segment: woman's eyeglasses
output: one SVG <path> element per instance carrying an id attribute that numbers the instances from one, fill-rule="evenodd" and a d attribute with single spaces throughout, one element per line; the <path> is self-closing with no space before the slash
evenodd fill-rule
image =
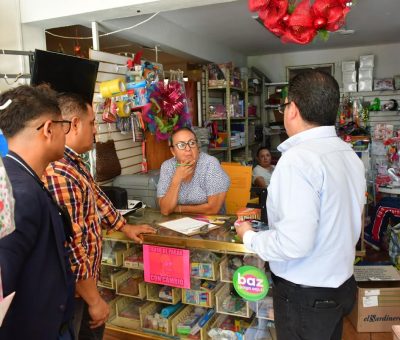
<path id="1" fill-rule="evenodd" d="M 282 114 L 284 114 L 285 108 L 285 107 L 291 103 L 291 101 L 288 102 L 283 104 L 282 104 L 278 106 L 278 111 Z"/>
<path id="2" fill-rule="evenodd" d="M 62 123 L 63 129 L 65 134 L 68 134 L 71 128 L 71 121 L 67 120 L 50 120 L 54 123 Z M 39 130 L 44 127 L 45 123 L 45 122 L 39 126 L 36 130 Z"/>
<path id="3" fill-rule="evenodd" d="M 177 149 L 181 150 L 185 150 L 187 145 L 191 149 L 197 147 L 198 144 L 197 141 L 192 139 L 187 142 L 179 142 L 174 145 Z"/>

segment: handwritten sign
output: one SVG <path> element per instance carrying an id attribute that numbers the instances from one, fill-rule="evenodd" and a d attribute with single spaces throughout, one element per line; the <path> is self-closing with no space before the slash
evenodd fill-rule
<path id="1" fill-rule="evenodd" d="M 190 261 L 189 250 L 174 248 L 149 245 L 143 245 L 144 274 L 144 278 L 146 282 L 182 288 L 190 288 Z"/>

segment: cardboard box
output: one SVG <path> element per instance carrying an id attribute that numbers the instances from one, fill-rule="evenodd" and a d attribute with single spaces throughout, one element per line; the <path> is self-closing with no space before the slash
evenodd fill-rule
<path id="1" fill-rule="evenodd" d="M 376 282 L 358 282 L 357 300 L 349 318 L 358 332 L 392 332 L 392 326 L 400 323 L 400 281 L 389 282 L 391 281 L 381 282 L 374 281 Z"/>
<path id="2" fill-rule="evenodd" d="M 342 72 L 345 72 L 352 71 L 356 70 L 356 61 L 342 61 Z"/>
<path id="3" fill-rule="evenodd" d="M 392 325 L 393 339 L 394 340 L 400 340 L 400 325 L 394 325 L 393 327 Z"/>

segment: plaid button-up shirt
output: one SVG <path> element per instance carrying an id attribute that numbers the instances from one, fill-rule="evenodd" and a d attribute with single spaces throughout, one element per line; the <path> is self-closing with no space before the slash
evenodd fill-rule
<path id="1" fill-rule="evenodd" d="M 70 246 L 70 260 L 72 269 L 77 281 L 92 277 L 98 279 L 102 253 L 102 226 L 106 228 L 109 232 L 120 229 L 126 224 L 126 220 L 122 216 L 114 207 L 110 201 L 96 183 L 84 164 L 79 155 L 70 148 L 66 147 L 64 154 L 64 158 L 58 161 L 51 163 L 47 168 L 43 178 L 44 182 L 59 204 L 65 206 L 68 210 L 71 217 L 73 228 L 73 240 Z"/>

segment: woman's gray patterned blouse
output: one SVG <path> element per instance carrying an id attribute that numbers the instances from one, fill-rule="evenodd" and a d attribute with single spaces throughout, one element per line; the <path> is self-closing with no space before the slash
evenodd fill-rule
<path id="1" fill-rule="evenodd" d="M 230 185 L 230 180 L 228 175 L 224 171 L 216 158 L 205 153 L 201 152 L 196 166 L 194 176 L 190 182 L 182 182 L 179 192 L 178 204 L 183 205 L 196 205 L 206 203 L 208 196 L 210 196 L 227 191 Z M 160 172 L 160 178 L 157 187 L 157 196 L 162 198 L 166 194 L 176 169 L 176 158 L 171 158 L 162 164 Z"/>

